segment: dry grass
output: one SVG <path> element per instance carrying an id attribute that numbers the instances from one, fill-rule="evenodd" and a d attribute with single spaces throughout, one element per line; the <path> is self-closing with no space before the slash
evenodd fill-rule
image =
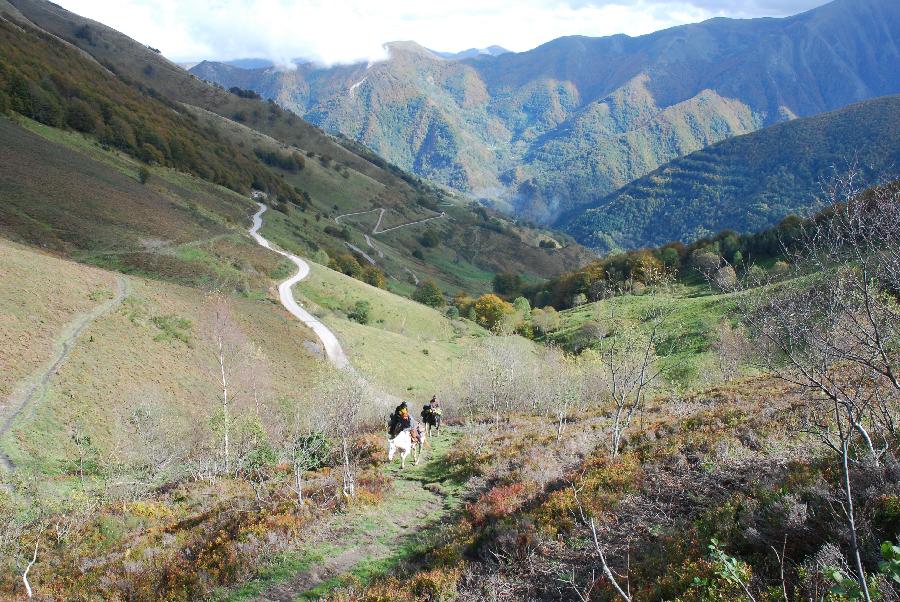
<path id="1" fill-rule="evenodd" d="M 74 317 L 103 303 L 112 295 L 116 285 L 114 275 L 97 269 L 52 257 L 0 239 L 0 309 L 0 407 L 6 402 L 15 385 L 35 372 L 46 362 L 65 327 Z"/>
<path id="2" fill-rule="evenodd" d="M 130 406 L 139 403 L 159 404 L 171 419 L 172 428 L 188 437 L 194 432 L 208 428 L 210 415 L 217 399 L 216 378 L 202 334 L 210 302 L 207 294 L 196 289 L 130 277 L 128 296 L 120 309 L 92 323 L 78 340 L 69 357 L 52 380 L 44 398 L 16 421 L 12 434 L 15 446 L 8 438 L 4 445 L 19 466 L 41 473 L 58 473 L 75 453 L 70 435 L 77 427 L 90 435 L 93 444 L 104 453 L 113 451 L 121 434 L 120 423 Z M 303 400 L 324 365 L 310 350 L 317 338 L 272 300 L 235 299 L 231 301 L 233 315 L 245 337 L 260 349 L 266 360 L 272 384 L 267 403 L 286 398 Z M 111 288 L 112 274 L 43 256 L 27 250 L 3 254 L 4 265 L 9 257 L 18 257 L 19 264 L 43 268 L 47 282 L 55 275 L 64 283 L 58 292 L 48 285 L 28 297 L 28 305 L 36 310 L 35 321 L 56 308 L 50 294 L 59 292 L 61 310 L 69 306 L 68 313 L 93 305 L 87 295 L 102 287 Z M 43 353 L 62 321 L 50 322 L 28 340 L 36 363 L 42 361 L 47 354 Z M 19 289 L 10 288 L 5 278 L 1 289 L 0 304 L 5 307 L 21 296 Z M 3 337 L 12 339 L 29 324 L 22 324 L 15 330 L 4 328 Z M 188 320 L 188 327 L 167 330 L 164 323 Z M 22 361 L 3 358 L 19 372 L 28 370 Z M 25 286 L 35 291 L 34 278 L 23 278 Z M 32 301 L 31 296 L 47 301 L 47 305 Z M 243 398 L 244 406 L 253 402 Z"/>

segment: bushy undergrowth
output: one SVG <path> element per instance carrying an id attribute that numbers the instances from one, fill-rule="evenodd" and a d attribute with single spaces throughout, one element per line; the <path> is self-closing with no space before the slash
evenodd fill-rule
<path id="1" fill-rule="evenodd" d="M 323 467 L 306 475 L 304 504 L 298 503 L 289 464 L 273 465 L 265 482 L 254 481 L 252 473 L 244 472 L 232 477 L 182 481 L 170 484 L 130 502 L 126 499 L 98 501 L 65 515 L 63 507 L 46 507 L 24 533 L 14 519 L 4 523 L 5 535 L 39 543 L 38 561 L 31 570 L 31 582 L 43 600 L 194 600 L 208 598 L 216 590 L 248 581 L 279 554 L 297 547 L 313 524 L 352 505 L 377 505 L 393 485 L 377 468 L 383 456 L 382 437 L 364 433 L 354 444 L 359 450 L 355 498 L 348 499 L 342 495 L 333 456 L 325 459 Z M 21 568 L 14 558 L 5 558 L 0 576 L 0 597 L 12 599 L 22 593 Z M 6 519 L 12 515 L 12 499 L 0 496 L 0 509 Z"/>
<path id="2" fill-rule="evenodd" d="M 643 424 L 635 428 L 621 454 L 611 457 L 605 444 L 607 420 L 601 411 L 582 417 L 559 444 L 554 442 L 552 419 L 520 415 L 498 425 L 472 420 L 448 457 L 456 475 L 466 475 L 465 504 L 423 561 L 406 569 L 406 573 L 362 587 L 335 592 L 331 600 L 375 601 L 516 599 L 611 600 L 618 596 L 596 552 L 599 545 L 620 584 L 626 585 L 633 600 L 723 601 L 741 599 L 769 600 L 848 599 L 849 594 L 827 593 L 839 585 L 834 574 L 847 574 L 847 533 L 840 516 L 840 472 L 809 438 L 798 437 L 791 411 L 800 400 L 797 391 L 775 381 L 759 379 L 715 389 L 679 402 L 661 398 L 648 405 Z M 881 542 L 894 540 L 898 466 L 893 461 L 880 467 L 860 466 L 854 472 L 855 501 L 872 587 L 886 600 L 896 599 L 889 573 L 879 567 Z M 415 584 L 424 576 L 440 575 L 445 585 L 437 592 L 422 596 Z M 598 533 L 595 547 L 591 522 Z"/>

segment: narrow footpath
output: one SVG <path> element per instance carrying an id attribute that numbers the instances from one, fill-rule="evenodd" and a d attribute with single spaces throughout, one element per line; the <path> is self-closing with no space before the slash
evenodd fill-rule
<path id="1" fill-rule="evenodd" d="M 124 277 L 116 274 L 116 290 L 113 297 L 90 311 L 76 316 L 64 329 L 60 338 L 56 344 L 54 354 L 41 369 L 15 388 L 5 409 L 5 415 L 0 423 L 0 439 L 8 433 L 17 419 L 34 405 L 40 402 L 52 377 L 56 374 L 68 357 L 78 338 L 92 322 L 109 313 L 120 305 L 127 295 L 128 286 Z M 12 473 L 15 469 L 15 464 L 7 454 L 0 450 L 0 472 Z"/>
<path id="2" fill-rule="evenodd" d="M 410 456 L 405 470 L 401 470 L 399 458 L 381 469 L 393 479 L 393 488 L 380 503 L 352 508 L 346 512 L 338 513 L 306 535 L 300 548 L 263 572 L 260 578 L 231 593 L 226 599 L 232 602 L 289 602 L 297 600 L 316 600 L 337 588 L 357 580 L 363 583 L 376 576 L 387 574 L 400 563 L 413 562 L 426 550 L 431 539 L 458 503 L 458 487 L 449 480 L 443 458 L 459 437 L 459 431 L 454 428 L 444 428 L 440 434 L 432 438 L 419 466 L 412 465 Z"/>

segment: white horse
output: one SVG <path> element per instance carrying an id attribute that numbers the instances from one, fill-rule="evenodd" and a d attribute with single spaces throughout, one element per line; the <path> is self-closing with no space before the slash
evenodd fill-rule
<path id="1" fill-rule="evenodd" d="M 389 438 L 388 461 L 392 462 L 397 451 L 400 451 L 401 463 L 401 469 L 405 469 L 405 461 L 411 450 L 412 451 L 414 460 L 414 465 L 418 465 L 425 440 L 425 436 L 424 431 L 421 427 L 417 427 L 419 436 L 417 444 L 413 444 L 411 436 L 408 430 L 403 431 L 393 438 Z"/>

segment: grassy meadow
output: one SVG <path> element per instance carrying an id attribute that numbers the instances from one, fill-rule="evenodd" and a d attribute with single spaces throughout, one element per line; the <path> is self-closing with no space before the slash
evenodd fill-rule
<path id="1" fill-rule="evenodd" d="M 616 333 L 612 323 L 620 319 L 637 325 L 648 335 L 653 323 L 647 319 L 648 312 L 659 311 L 665 315 L 660 326 L 656 352 L 659 357 L 662 374 L 673 387 L 682 389 L 714 383 L 722 377 L 716 366 L 717 359 L 714 346 L 719 340 L 721 326 L 737 320 L 737 306 L 733 295 L 709 293 L 708 287 L 698 286 L 692 287 L 678 286 L 670 293 L 621 296 L 587 304 L 559 312 L 560 322 L 559 328 L 545 336 L 546 341 L 570 348 L 584 346 L 584 336 L 596 338 L 598 332 L 604 336 L 615 337 Z"/>
<path id="2" fill-rule="evenodd" d="M 463 364 L 470 347 L 489 334 L 470 321 L 449 320 L 437 310 L 371 286 L 316 264 L 311 264 L 312 269 L 309 277 L 295 286 L 295 295 L 307 302 L 306 307 L 333 329 L 343 343 L 353 365 L 397 396 L 424 401 L 448 387 L 455 366 Z M 363 325 L 346 317 L 360 301 L 368 303 L 370 308 L 369 322 Z"/>

